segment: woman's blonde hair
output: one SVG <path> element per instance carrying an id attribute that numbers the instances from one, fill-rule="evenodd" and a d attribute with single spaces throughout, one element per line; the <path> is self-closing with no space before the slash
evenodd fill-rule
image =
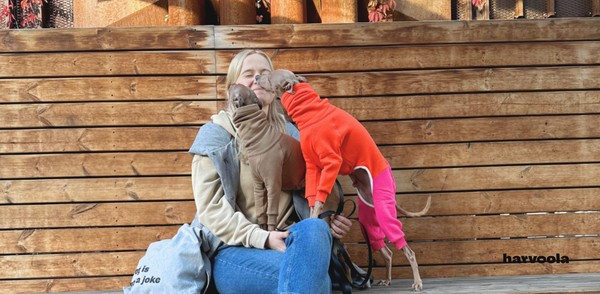
<path id="1" fill-rule="evenodd" d="M 249 56 L 253 54 L 257 54 L 263 56 L 267 61 L 270 68 L 270 72 L 274 70 L 273 65 L 268 55 L 266 55 L 263 51 L 252 49 L 246 49 L 241 51 L 234 57 L 229 66 L 226 78 L 227 104 L 225 112 L 226 111 L 231 118 L 235 110 L 233 103 L 229 99 L 229 95 L 228 90 L 230 86 L 236 82 L 241 72 L 244 60 Z M 283 133 L 287 133 L 287 127 L 285 117 L 285 111 L 280 100 L 275 98 L 269 106 L 267 116 L 269 124 Z M 247 156 L 242 144 L 240 144 L 240 158 L 245 161 L 247 160 Z M 239 140 L 239 138 L 236 131 L 236 139 Z"/>

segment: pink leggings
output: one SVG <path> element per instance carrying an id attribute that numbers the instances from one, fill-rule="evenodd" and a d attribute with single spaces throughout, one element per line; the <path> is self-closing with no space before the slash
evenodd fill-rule
<path id="1" fill-rule="evenodd" d="M 398 250 L 407 245 L 402 230 L 402 224 L 397 218 L 395 194 L 396 190 L 396 186 L 391 169 L 388 163 L 388 167 L 385 171 L 373 178 L 373 200 L 374 208 L 369 206 L 359 199 L 359 220 L 365 227 L 372 247 L 374 251 L 378 251 L 385 246 L 384 238 L 387 236 L 389 240 L 395 244 Z"/>

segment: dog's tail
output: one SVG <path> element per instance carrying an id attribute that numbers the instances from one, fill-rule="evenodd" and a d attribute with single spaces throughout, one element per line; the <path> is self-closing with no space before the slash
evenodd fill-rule
<path id="1" fill-rule="evenodd" d="M 411 212 L 407 211 L 402 208 L 397 204 L 396 203 L 396 207 L 397 211 L 406 216 L 411 217 L 416 217 L 421 216 L 427 213 L 430 207 L 431 203 L 431 194 L 428 198 L 425 208 L 422 211 L 418 212 Z"/>

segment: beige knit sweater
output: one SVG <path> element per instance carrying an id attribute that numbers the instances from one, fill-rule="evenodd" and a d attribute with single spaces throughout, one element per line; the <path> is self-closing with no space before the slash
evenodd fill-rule
<path id="1" fill-rule="evenodd" d="M 224 193 L 219 176 L 209 157 L 195 154 L 193 158 L 192 167 L 192 181 L 195 201 L 198 211 L 199 221 L 226 244 L 233 245 L 241 245 L 248 247 L 264 248 L 268 236 L 268 232 L 259 228 L 255 211 L 253 179 L 250 168 L 247 164 L 240 162 L 240 186 L 237 197 L 235 211 L 229 204 L 225 198 Z M 292 199 L 290 191 L 281 191 L 279 205 L 278 229 L 284 230 L 294 224 L 286 221 L 293 211 Z M 236 135 L 231 118 L 223 111 L 212 117 L 213 122 L 225 128 L 230 134 Z"/>

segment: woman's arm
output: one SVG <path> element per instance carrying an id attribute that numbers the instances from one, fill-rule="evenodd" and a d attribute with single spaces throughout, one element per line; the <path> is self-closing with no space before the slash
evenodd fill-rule
<path id="1" fill-rule="evenodd" d="M 252 223 L 240 212 L 234 210 L 224 196 L 224 191 L 221 184 L 221 180 L 212 162 L 209 157 L 195 154 L 193 158 L 192 167 L 192 177 L 193 191 L 198 213 L 199 222 L 206 227 L 221 240 L 227 244 L 232 245 L 241 244 L 246 247 L 254 247 L 264 249 L 270 232 L 260 229 L 258 225 Z"/>

